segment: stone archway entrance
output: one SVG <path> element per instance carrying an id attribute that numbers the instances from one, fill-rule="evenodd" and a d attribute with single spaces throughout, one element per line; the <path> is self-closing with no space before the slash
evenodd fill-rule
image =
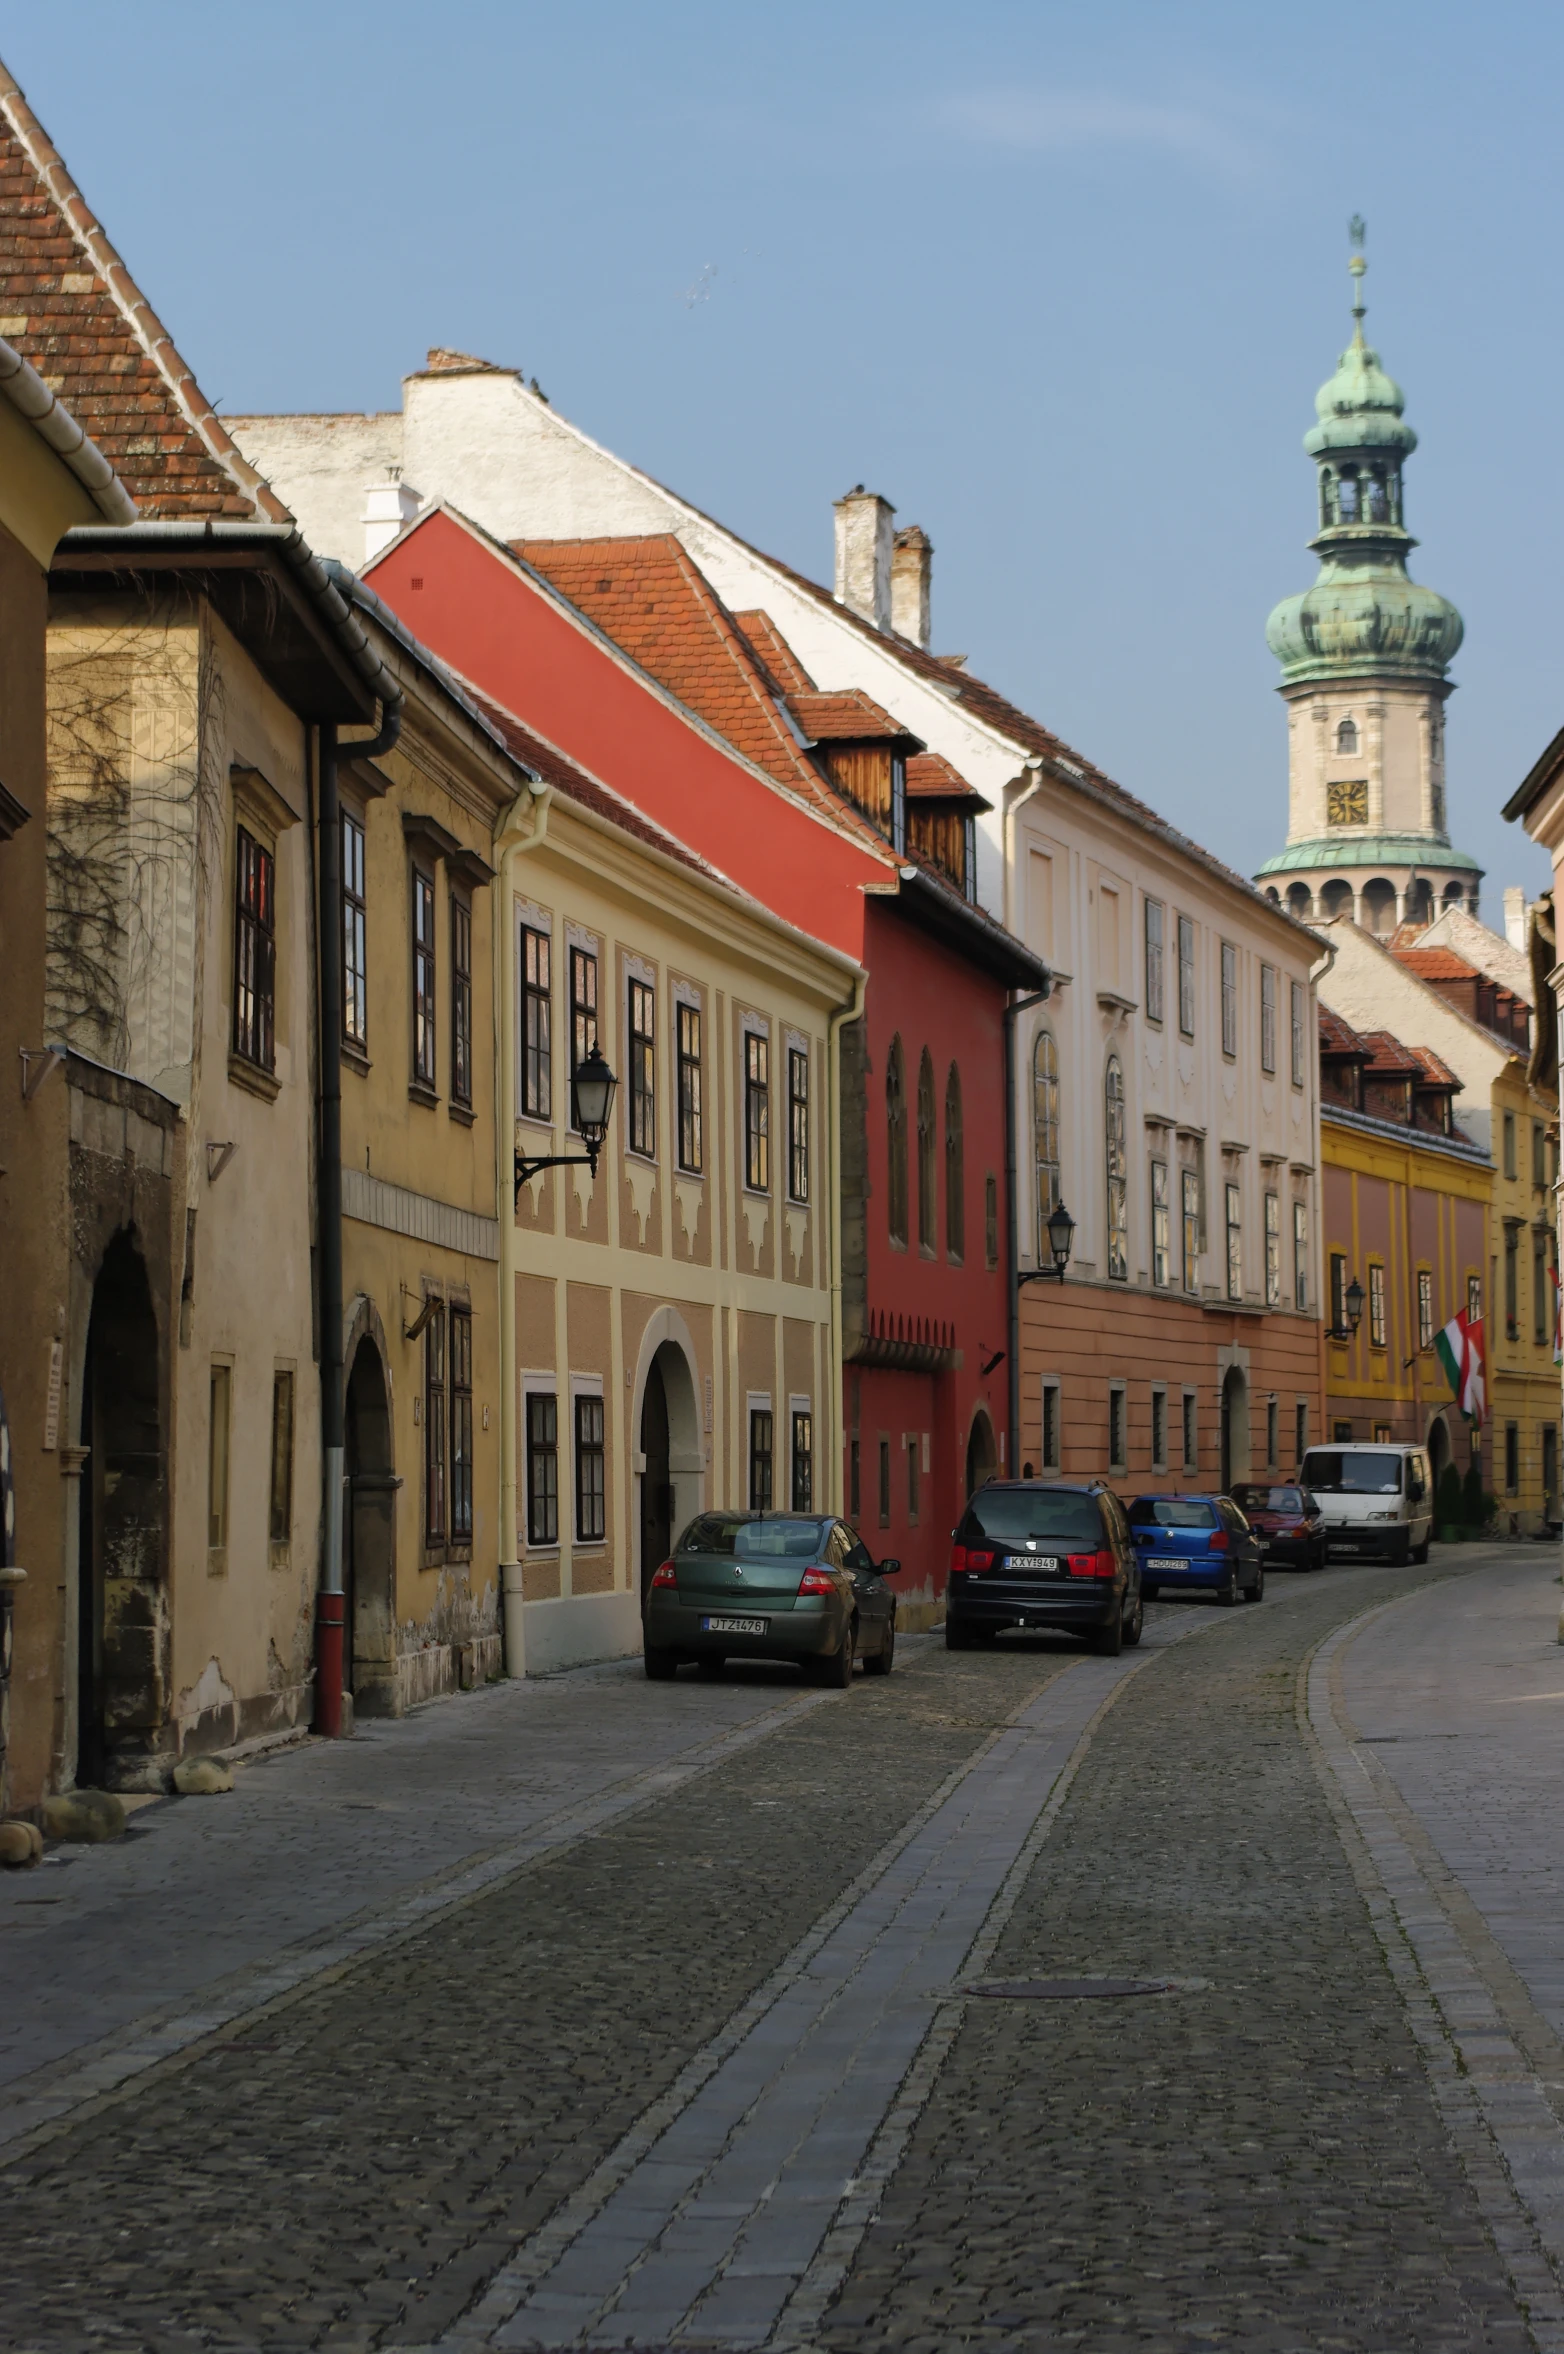
<path id="1" fill-rule="evenodd" d="M 638 1430 L 640 1591 L 643 1605 L 652 1575 L 669 1554 L 676 1534 L 699 1507 L 704 1466 L 701 1416 L 689 1358 L 678 1340 L 664 1337 L 657 1345 L 644 1374 Z"/>
<path id="2" fill-rule="evenodd" d="M 966 1451 L 965 1492 L 969 1499 L 997 1470 L 997 1450 L 993 1425 L 986 1411 L 980 1408 L 973 1417 Z"/>
<path id="3" fill-rule="evenodd" d="M 345 1394 L 345 1448 L 348 1494 L 344 1516 L 344 1686 L 353 1696 L 356 1715 L 395 1715 L 398 1705 L 395 1644 L 395 1501 L 401 1482 L 394 1470 L 389 1396 L 382 1357 L 374 1339 L 364 1334 L 355 1348 Z"/>
<path id="4" fill-rule="evenodd" d="M 1221 1490 L 1228 1493 L 1235 1481 L 1247 1477 L 1250 1464 L 1249 1404 L 1246 1378 L 1241 1368 L 1235 1365 L 1229 1367 L 1223 1379 L 1220 1410 Z"/>
<path id="5" fill-rule="evenodd" d="M 167 1455 L 161 1417 L 159 1336 L 146 1266 L 133 1229 L 123 1229 L 108 1245 L 94 1285 L 83 1376 L 80 1439 L 86 1455 L 80 1493 L 77 1617 L 77 1783 L 88 1787 L 109 1778 L 116 1753 L 152 1747 L 166 1711 Z"/>
<path id="6" fill-rule="evenodd" d="M 1440 1476 L 1452 1460 L 1450 1437 L 1444 1414 L 1440 1412 L 1434 1416 L 1429 1425 L 1426 1442 L 1429 1455 L 1432 1497 L 1437 1500 Z"/>

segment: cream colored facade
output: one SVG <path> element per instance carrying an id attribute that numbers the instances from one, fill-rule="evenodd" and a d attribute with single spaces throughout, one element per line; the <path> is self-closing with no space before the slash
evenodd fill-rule
<path id="1" fill-rule="evenodd" d="M 1336 954 L 1320 986 L 1321 1000 L 1359 1030 L 1387 1029 L 1404 1044 L 1431 1047 L 1463 1083 L 1454 1107 L 1457 1124 L 1492 1160 L 1483 1291 L 1487 1372 L 1487 1416 L 1482 1438 L 1486 1482 L 1514 1533 L 1538 1534 L 1559 1515 L 1559 1374 L 1553 1360 L 1558 1097 L 1528 1082 L 1526 1055 L 1470 1019 L 1357 926 L 1341 920 L 1319 928 Z M 1442 1408 L 1444 1384 L 1431 1357 L 1421 1367 L 1426 1390 Z"/>
<path id="2" fill-rule="evenodd" d="M 542 1170 L 519 1185 L 513 1221 L 501 1220 L 511 1454 L 502 1471 L 501 1517 L 516 1547 L 507 1568 L 506 1655 L 512 1674 L 639 1650 L 642 1591 L 678 1529 L 702 1507 L 749 1504 L 755 1444 L 768 1440 L 772 1504 L 840 1508 L 840 1344 L 833 1338 L 832 1019 L 852 1010 L 861 968 L 777 920 L 719 879 L 618 825 L 556 784 L 543 783 L 516 810 L 496 845 L 504 910 L 502 1080 L 516 1153 L 529 1159 L 581 1153 L 567 1126 L 573 1002 L 595 997 L 597 1038 L 620 1083 L 596 1178 L 583 1165 Z M 768 1152 L 763 1173 L 746 1150 L 756 1054 L 765 1064 Z M 635 1103 L 634 1017 L 651 1045 L 652 1109 Z M 691 1021 L 699 1026 L 699 1145 L 689 1126 Z M 805 1074 L 808 1134 L 795 1167 L 790 1099 Z M 546 946 L 547 1001 L 537 989 Z"/>

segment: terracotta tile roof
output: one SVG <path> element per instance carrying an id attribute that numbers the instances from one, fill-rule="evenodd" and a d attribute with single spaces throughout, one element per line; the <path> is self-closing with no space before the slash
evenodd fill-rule
<path id="1" fill-rule="evenodd" d="M 1333 1055 L 1367 1057 L 1369 1050 L 1366 1044 L 1344 1019 L 1321 1003 L 1317 1008 L 1319 1043 L 1322 1052 Z"/>
<path id="2" fill-rule="evenodd" d="M 626 653 L 756 766 L 818 810 L 854 831 L 851 813 L 807 752 L 780 706 L 781 682 L 770 675 L 748 639 L 677 539 L 672 534 L 584 541 L 518 541 L 514 551 Z"/>
<path id="3" fill-rule="evenodd" d="M 1452 1070 L 1434 1050 L 1425 1046 L 1414 1046 L 1407 1050 L 1421 1066 L 1426 1084 L 1463 1091 L 1463 1084 Z"/>
<path id="4" fill-rule="evenodd" d="M 1370 1059 L 1366 1067 L 1366 1076 L 1378 1078 L 1422 1076 L 1422 1066 L 1415 1051 L 1409 1049 L 1388 1030 L 1373 1030 L 1361 1034 L 1363 1044 L 1370 1050 Z"/>
<path id="5" fill-rule="evenodd" d="M 0 334 L 28 360 L 106 456 L 145 516 L 168 519 L 222 518 L 291 523 L 289 511 L 239 453 L 8 72 L 0 63 Z"/>
<path id="6" fill-rule="evenodd" d="M 788 695 L 816 692 L 816 683 L 804 668 L 768 613 L 759 608 L 736 612 L 734 619 L 760 661 L 783 694 Z"/>
<path id="7" fill-rule="evenodd" d="M 504 740 L 508 748 L 521 763 L 572 800 L 613 824 L 620 830 L 668 855 L 693 871 L 732 890 L 738 888 L 724 874 L 621 795 L 584 770 L 469 681 L 460 680 L 461 687 Z"/>
<path id="8" fill-rule="evenodd" d="M 922 743 L 862 690 L 848 689 L 834 692 L 794 693 L 788 699 L 799 723 L 812 742 L 886 741 L 920 748 Z"/>
<path id="9" fill-rule="evenodd" d="M 949 761 L 940 754 L 924 751 L 908 757 L 905 766 L 905 783 L 909 799 L 937 798 L 962 800 L 970 804 L 973 811 L 992 807 L 990 801 L 967 782 Z"/>
<path id="10" fill-rule="evenodd" d="M 1428 982 L 1447 980 L 1476 980 L 1480 977 L 1475 967 L 1451 950 L 1437 947 L 1432 949 L 1402 948 L 1393 951 L 1399 961 L 1420 978 Z"/>

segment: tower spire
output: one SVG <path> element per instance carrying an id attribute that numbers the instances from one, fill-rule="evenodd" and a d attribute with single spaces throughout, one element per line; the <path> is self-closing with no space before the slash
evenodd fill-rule
<path id="1" fill-rule="evenodd" d="M 1355 212 L 1348 224 L 1349 239 L 1353 249 L 1347 266 L 1354 282 L 1353 291 L 1354 343 L 1361 348 L 1364 342 L 1362 323 L 1366 309 L 1363 290 L 1363 280 L 1367 266 L 1365 253 L 1366 225 L 1362 215 Z"/>

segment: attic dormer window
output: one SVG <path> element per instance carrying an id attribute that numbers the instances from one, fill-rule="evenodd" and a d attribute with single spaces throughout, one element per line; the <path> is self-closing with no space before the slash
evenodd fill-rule
<path id="1" fill-rule="evenodd" d="M 1357 725 L 1352 717 L 1344 717 L 1337 726 L 1335 750 L 1339 754 L 1356 755 L 1359 749 L 1359 738 Z"/>

